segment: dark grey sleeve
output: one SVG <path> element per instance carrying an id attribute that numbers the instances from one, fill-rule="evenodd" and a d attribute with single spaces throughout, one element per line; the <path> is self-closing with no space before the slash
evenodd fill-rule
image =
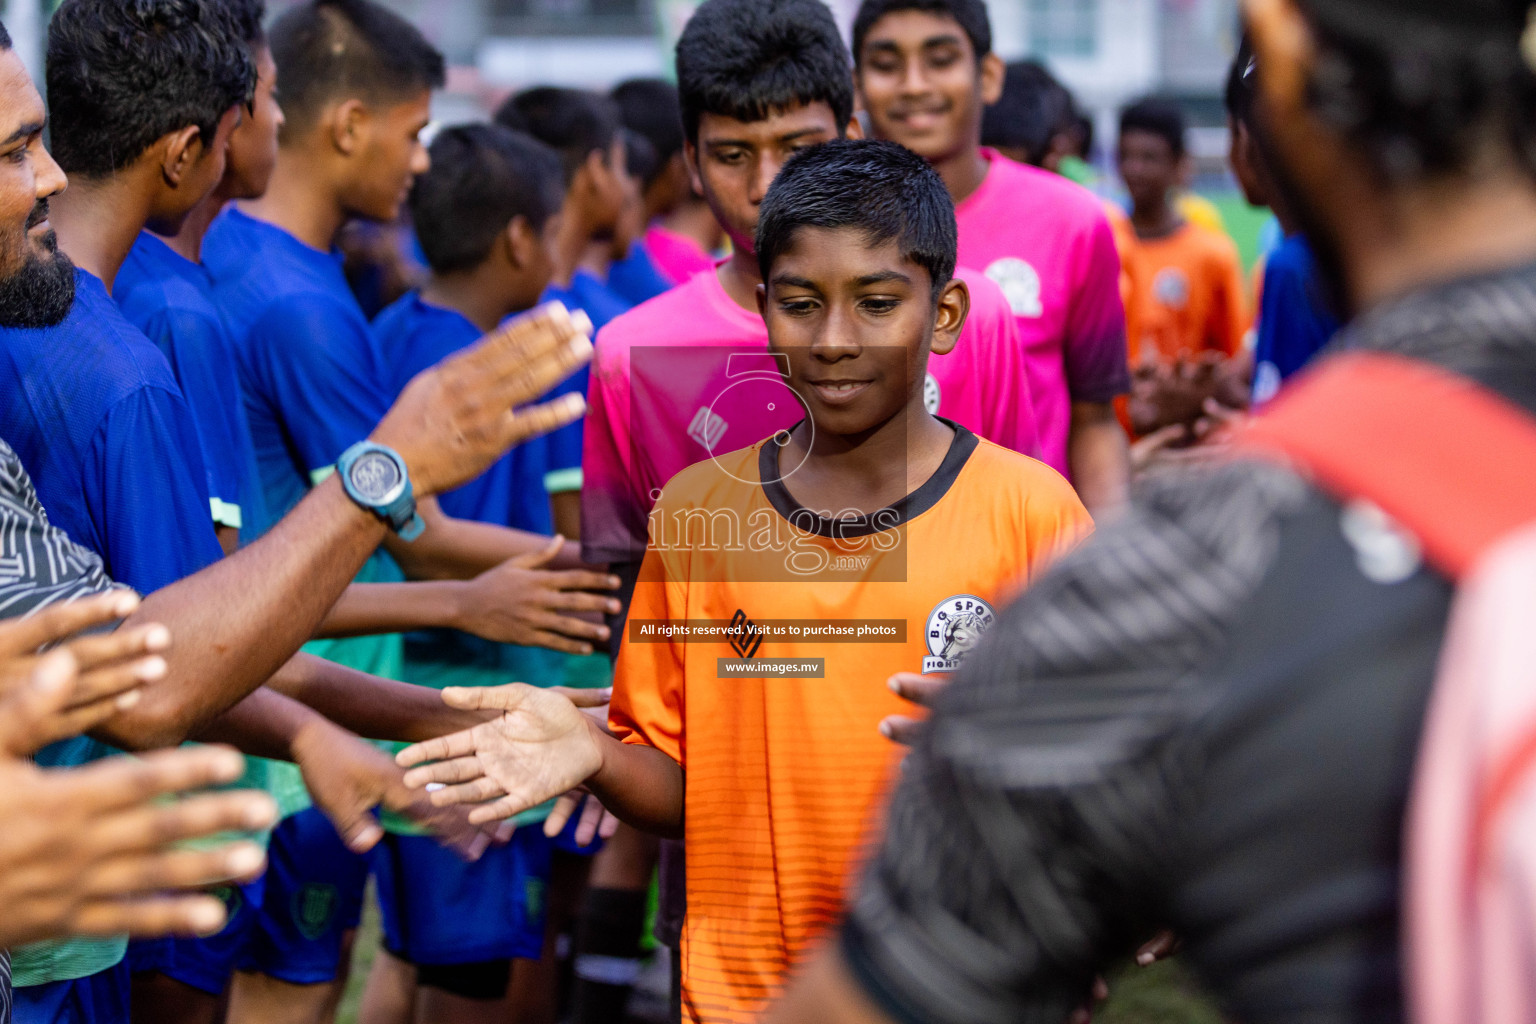
<path id="1" fill-rule="evenodd" d="M 32 482 L 14 451 L 0 439 L 0 619 L 27 615 L 45 606 L 104 591 L 114 586 L 99 557 L 50 523 L 37 498 Z"/>
<path id="2" fill-rule="evenodd" d="M 1293 476 L 1266 467 L 1230 466 L 1149 490 L 1133 513 L 1067 559 L 1003 615 L 942 700 L 923 739 L 905 762 L 880 850 L 870 866 L 841 938 L 848 963 L 865 991 L 898 1021 L 949 1024 L 1058 1023 L 1087 999 L 1092 979 L 1107 959 L 1128 951 L 1158 924 L 1159 881 L 1177 850 L 1181 805 L 1196 789 L 1200 753 L 1189 723 L 1202 709 L 1200 670 L 1218 655 L 1243 605 L 1272 564 L 1280 516 L 1300 502 L 1306 490 Z"/>

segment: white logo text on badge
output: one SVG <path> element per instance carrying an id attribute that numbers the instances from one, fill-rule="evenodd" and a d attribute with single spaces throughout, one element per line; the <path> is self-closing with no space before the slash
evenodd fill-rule
<path id="1" fill-rule="evenodd" d="M 1043 315 L 1041 278 L 1038 273 L 1027 261 L 1014 257 L 1006 257 L 993 262 L 985 271 L 986 276 L 999 286 L 1015 315 L 1019 317 L 1038 318 Z"/>
<path id="2" fill-rule="evenodd" d="M 978 643 L 995 618 L 995 611 L 987 601 L 973 595 L 963 594 L 947 598 L 936 606 L 928 617 L 925 632 L 925 641 L 930 656 L 923 659 L 922 670 L 923 674 L 950 673 L 958 670 L 964 658 Z"/>

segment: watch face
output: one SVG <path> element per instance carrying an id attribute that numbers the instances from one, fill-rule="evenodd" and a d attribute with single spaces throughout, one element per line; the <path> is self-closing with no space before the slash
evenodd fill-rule
<path id="1" fill-rule="evenodd" d="M 356 493 L 369 503 L 385 504 L 397 496 L 403 481 L 402 473 L 394 460 L 379 452 L 367 452 L 358 458 L 350 468 L 349 479 Z"/>

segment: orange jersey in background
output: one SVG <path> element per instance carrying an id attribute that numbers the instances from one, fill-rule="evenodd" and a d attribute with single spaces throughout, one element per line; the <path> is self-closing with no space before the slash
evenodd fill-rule
<path id="1" fill-rule="evenodd" d="M 1165 238 L 1149 240 L 1139 238 L 1124 214 L 1113 221 L 1123 267 L 1130 363 L 1134 366 L 1150 363 L 1168 363 L 1180 356 L 1215 350 L 1231 356 L 1239 351 L 1251 321 L 1240 260 L 1235 244 L 1225 235 L 1189 222 Z"/>
<path id="2" fill-rule="evenodd" d="M 684 1020 L 749 1024 L 769 1004 L 795 965 L 843 910 L 845 894 L 879 823 L 875 819 L 902 750 L 877 732 L 882 717 L 915 711 L 885 685 L 894 672 L 953 671 L 996 614 L 1053 557 L 1091 531 L 1091 520 L 1066 480 L 1044 464 L 986 442 L 961 428 L 935 477 L 892 510 L 834 523 L 801 508 L 778 478 L 780 449 L 771 441 L 687 469 L 668 484 L 651 517 L 651 541 L 633 601 L 616 675 L 610 722 L 623 741 L 650 745 L 677 759 L 685 770 L 687 909 L 681 952 Z M 877 635 L 847 643 L 787 633 L 792 623 L 836 622 L 905 631 L 898 643 Z M 766 659 L 789 659 L 802 667 L 821 659 L 823 678 L 723 677 L 720 658 L 761 671 Z M 720 639 L 661 640 L 640 634 L 649 625 L 682 620 L 734 624 Z"/>

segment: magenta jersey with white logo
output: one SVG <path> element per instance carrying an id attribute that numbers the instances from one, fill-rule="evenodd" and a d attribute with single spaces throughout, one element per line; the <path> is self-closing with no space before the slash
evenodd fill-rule
<path id="1" fill-rule="evenodd" d="M 739 306 L 725 292 L 716 273 L 704 273 L 611 321 L 596 338 L 584 434 L 582 512 L 584 558 L 597 563 L 639 561 L 645 551 L 648 515 L 665 483 L 690 465 L 748 447 L 805 418 L 807 410 L 780 377 L 780 364 L 769 350 L 766 326 L 760 316 Z M 971 311 L 954 352 L 931 358 L 924 394 L 929 408 L 995 443 L 1036 458 L 1041 452 L 1023 345 L 1012 313 L 1000 290 L 978 272 L 962 269 L 955 275 L 971 289 Z"/>
<path id="2" fill-rule="evenodd" d="M 1124 311 L 1120 291 L 1120 264 L 1110 224 L 1098 198 L 1086 189 L 1053 173 L 1013 162 L 988 149 L 981 150 L 990 167 L 980 187 L 957 206 L 960 263 L 981 270 L 1001 288 L 1015 316 L 1027 361 L 1028 379 L 1038 419 L 1044 461 L 1067 474 L 1067 441 L 1072 401 L 1107 403 L 1129 389 Z"/>

